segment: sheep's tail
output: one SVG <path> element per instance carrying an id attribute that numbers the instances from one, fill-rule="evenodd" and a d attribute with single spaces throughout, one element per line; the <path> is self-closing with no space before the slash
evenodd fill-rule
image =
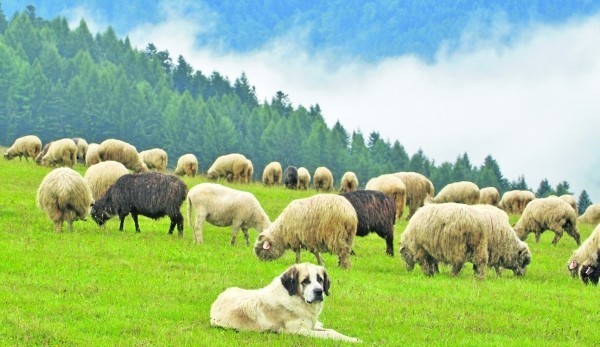
<path id="1" fill-rule="evenodd" d="M 191 227 L 193 226 L 191 218 L 191 198 L 189 195 L 186 200 L 187 200 L 187 214 L 188 226 Z"/>

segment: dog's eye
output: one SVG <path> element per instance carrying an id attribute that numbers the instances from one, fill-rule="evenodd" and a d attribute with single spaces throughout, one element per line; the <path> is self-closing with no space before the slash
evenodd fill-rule
<path id="1" fill-rule="evenodd" d="M 307 285 L 311 283 L 310 279 L 308 277 L 306 278 L 301 282 L 303 285 Z"/>
<path id="2" fill-rule="evenodd" d="M 319 275 L 317 275 L 317 281 L 318 283 L 322 283 L 323 282 L 323 278 Z"/>

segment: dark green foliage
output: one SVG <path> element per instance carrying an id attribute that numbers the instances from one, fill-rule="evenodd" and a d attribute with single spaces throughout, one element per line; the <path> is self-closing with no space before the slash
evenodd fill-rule
<path id="1" fill-rule="evenodd" d="M 545 177 L 540 183 L 539 187 L 538 188 L 535 193 L 536 198 L 542 198 L 547 197 L 550 195 L 556 195 L 556 191 L 551 187 L 547 179 Z"/>
<path id="2" fill-rule="evenodd" d="M 583 190 L 580 195 L 578 201 L 578 211 L 580 215 L 584 213 L 588 206 L 589 206 L 593 203 L 592 202 L 586 190 Z"/>

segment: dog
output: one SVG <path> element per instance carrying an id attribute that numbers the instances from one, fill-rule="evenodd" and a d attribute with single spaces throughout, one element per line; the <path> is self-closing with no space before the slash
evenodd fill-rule
<path id="1" fill-rule="evenodd" d="M 235 329 L 241 331 L 254 331 L 298 334 L 311 337 L 339 340 L 349 342 L 361 342 L 358 339 L 346 336 L 331 329 L 326 329 L 318 319 L 324 305 L 324 295 L 329 295 L 330 280 L 324 267 L 308 263 L 302 263 L 291 266 L 280 276 L 274 278 L 272 282 L 264 288 L 251 290 L 234 287 L 227 289 L 219 295 L 211 307 L 210 316 L 212 326 Z"/>

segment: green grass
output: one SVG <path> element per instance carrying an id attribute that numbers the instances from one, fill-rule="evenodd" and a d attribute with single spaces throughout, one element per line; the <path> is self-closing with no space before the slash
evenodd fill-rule
<path id="1" fill-rule="evenodd" d="M 293 251 L 274 262 L 259 262 L 240 234 L 235 246 L 229 246 L 230 228 L 204 227 L 204 245 L 193 245 L 191 228 L 186 225 L 183 238 L 167 234 L 169 220 L 140 218 L 141 233 L 135 233 L 131 217 L 126 219 L 124 232 L 118 232 L 118 219 L 111 220 L 103 230 L 91 220 L 74 222 L 74 232 L 54 233 L 52 222 L 35 206 L 35 195 L 40 182 L 50 170 L 24 161 L 0 159 L 0 345 L 130 345 L 261 346 L 270 345 L 295 346 L 337 346 L 339 342 L 318 340 L 297 336 L 232 331 L 210 327 L 209 308 L 220 292 L 231 286 L 254 288 L 263 287 L 295 261 Z M 545 232 L 539 244 L 528 238 L 534 259 L 525 278 L 515 278 L 509 270 L 500 277 L 488 269 L 486 281 L 474 279 L 470 264 L 454 279 L 446 266 L 434 278 L 425 277 L 417 266 L 414 272 L 407 272 L 398 255 L 392 258 L 385 255 L 385 242 L 375 235 L 356 239 L 351 270 L 338 269 L 336 256 L 323 255 L 332 280 L 331 294 L 327 299 L 321 319 L 325 325 L 347 335 L 361 338 L 365 345 L 556 345 L 600 345 L 598 301 L 600 296 L 598 288 L 587 286 L 567 275 L 566 262 L 576 243 L 567 235 L 554 247 L 550 245 L 553 233 Z M 314 194 L 252 184 L 232 186 L 255 194 L 271 218 L 275 219 L 291 200 Z M 396 244 L 407 223 L 403 219 L 396 224 Z M 205 180 L 198 177 L 184 179 L 190 187 Z M 590 234 L 593 226 L 580 225 L 583 238 Z M 311 253 L 304 252 L 301 260 L 315 262 Z M 78 164 L 75 169 L 83 174 L 85 168 Z M 256 238 L 257 232 L 251 229 L 251 242 Z"/>

